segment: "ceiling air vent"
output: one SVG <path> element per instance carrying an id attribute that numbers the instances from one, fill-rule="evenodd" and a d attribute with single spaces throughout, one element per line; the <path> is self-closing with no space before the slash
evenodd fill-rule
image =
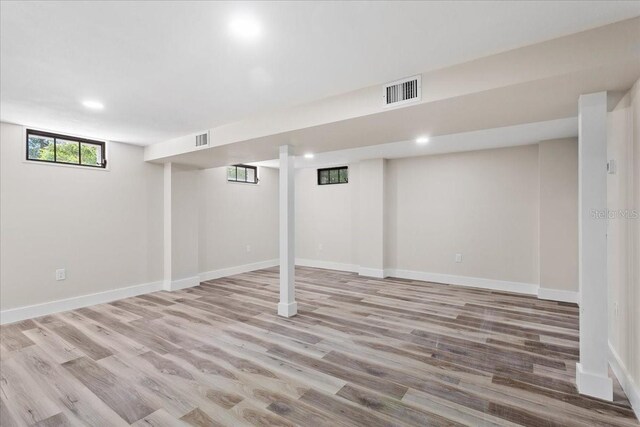
<path id="1" fill-rule="evenodd" d="M 209 132 L 205 132 L 205 133 L 197 135 L 196 136 L 196 147 L 206 146 L 208 145 L 209 137 Z"/>
<path id="2" fill-rule="evenodd" d="M 418 101 L 421 99 L 421 75 L 415 76 L 403 79 L 386 84 L 383 88 L 383 98 L 385 107 L 393 107 L 402 105 L 408 103 Z"/>

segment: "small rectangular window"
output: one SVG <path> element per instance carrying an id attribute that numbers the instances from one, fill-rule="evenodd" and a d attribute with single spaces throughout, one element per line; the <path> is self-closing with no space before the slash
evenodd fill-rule
<path id="1" fill-rule="evenodd" d="M 26 158 L 30 161 L 35 161 L 102 168 L 106 168 L 105 149 L 105 142 L 101 141 L 96 141 L 33 130 L 27 130 L 26 143 Z"/>
<path id="2" fill-rule="evenodd" d="M 343 167 L 326 168 L 317 170 L 318 176 L 317 175 L 318 185 L 340 184 L 348 183 L 348 166 L 341 166 Z"/>
<path id="3" fill-rule="evenodd" d="M 227 180 L 231 182 L 236 182 L 256 184 L 258 183 L 257 168 L 256 166 L 240 165 L 227 166 Z"/>

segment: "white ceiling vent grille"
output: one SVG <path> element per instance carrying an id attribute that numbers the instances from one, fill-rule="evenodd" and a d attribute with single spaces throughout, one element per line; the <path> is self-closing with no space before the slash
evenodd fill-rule
<path id="1" fill-rule="evenodd" d="M 403 79 L 386 84 L 383 88 L 383 98 L 385 107 L 394 107 L 421 100 L 421 75 L 415 76 Z"/>
<path id="2" fill-rule="evenodd" d="M 207 146 L 209 141 L 209 132 L 205 132 L 205 133 L 197 135 L 196 136 L 196 144 L 195 142 L 196 147 Z"/>

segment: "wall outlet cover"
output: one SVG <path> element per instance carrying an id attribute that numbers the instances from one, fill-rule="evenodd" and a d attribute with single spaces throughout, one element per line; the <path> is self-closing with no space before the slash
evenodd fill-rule
<path id="1" fill-rule="evenodd" d="M 57 269 L 56 272 L 56 280 L 60 281 L 61 280 L 65 280 L 66 278 L 66 270 L 64 269 Z"/>

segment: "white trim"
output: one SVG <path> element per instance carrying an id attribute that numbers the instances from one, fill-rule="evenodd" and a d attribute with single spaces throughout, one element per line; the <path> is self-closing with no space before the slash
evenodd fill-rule
<path id="1" fill-rule="evenodd" d="M 363 276 L 377 278 L 384 278 L 388 276 L 387 271 L 388 270 L 363 267 L 359 267 L 358 270 L 358 275 Z"/>
<path id="2" fill-rule="evenodd" d="M 538 298 L 541 299 L 548 300 L 565 302 L 578 304 L 579 300 L 579 292 L 575 291 L 560 290 L 540 287 L 538 290 Z"/>
<path id="3" fill-rule="evenodd" d="M 167 287 L 167 283 L 165 282 L 164 290 L 169 291 L 174 291 L 188 288 L 193 287 L 199 285 L 200 281 L 200 276 L 194 276 L 186 278 L 170 281 Z"/>
<path id="4" fill-rule="evenodd" d="M 55 162 L 51 161 L 41 161 L 24 159 L 21 161 L 25 164 L 32 164 L 47 166 L 51 166 L 68 168 L 84 170 L 92 170 L 96 171 L 109 172 L 111 171 L 109 167 L 109 162 L 107 163 L 107 167 L 95 167 L 83 165 L 68 164 Z"/>
<path id="5" fill-rule="evenodd" d="M 579 303 L 579 293 L 575 291 L 566 291 L 540 287 L 536 284 L 520 282 L 503 281 L 499 280 L 461 276 L 396 269 L 374 269 L 359 267 L 358 265 L 311 259 L 297 258 L 296 265 L 309 267 L 320 268 L 358 273 L 359 275 L 378 278 L 391 277 L 414 280 L 478 288 L 511 292 L 529 295 L 536 295 L 539 299 L 575 303 Z"/>
<path id="6" fill-rule="evenodd" d="M 173 281 L 166 285 L 162 281 L 111 290 L 103 292 L 7 310 L 0 312 L 1 317 L 0 324 L 9 323 L 45 315 L 108 302 L 120 299 L 163 290 L 173 291 L 198 285 L 201 282 L 257 270 L 279 266 L 279 259 L 268 260 L 210 271 L 201 273 L 197 276 Z M 364 276 L 380 278 L 385 277 L 392 277 L 496 290 L 535 295 L 543 289 L 534 284 L 502 281 L 487 279 L 394 269 L 381 270 L 377 269 L 361 268 L 356 265 L 326 261 L 297 258 L 296 265 L 342 271 L 356 272 Z M 545 299 L 556 300 L 550 297 Z M 544 292 L 553 290 L 545 289 Z"/>
<path id="7" fill-rule="evenodd" d="M 576 363 L 576 385 L 579 393 L 609 401 L 613 401 L 613 385 L 612 380 L 607 376 L 585 371 L 581 363 Z"/>
<path id="8" fill-rule="evenodd" d="M 517 282 L 462 276 L 435 273 L 421 272 L 397 269 L 387 269 L 387 276 L 392 277 L 414 280 L 463 286 L 486 289 L 504 291 L 532 295 L 538 295 L 539 285 L 530 283 Z"/>
<path id="9" fill-rule="evenodd" d="M 636 417 L 640 420 L 640 388 L 634 381 L 631 375 L 610 342 L 609 343 L 609 363 L 613 372 L 621 385 L 629 400 Z"/>
<path id="10" fill-rule="evenodd" d="M 4 310 L 0 312 L 0 324 L 10 323 L 56 313 L 108 302 L 162 290 L 163 286 L 162 281 L 148 283 L 120 288 L 92 294 L 85 295 L 59 300 Z"/>
<path id="11" fill-rule="evenodd" d="M 257 270 L 274 267 L 279 265 L 279 259 L 272 259 L 253 263 L 236 266 L 200 273 L 199 280 L 201 282 L 234 275 Z"/>
<path id="12" fill-rule="evenodd" d="M 281 303 L 283 302 L 278 303 L 278 315 L 284 317 L 292 317 L 296 315 L 297 313 L 297 303 L 295 300 L 294 302 L 288 303 Z"/>
<path id="13" fill-rule="evenodd" d="M 273 267 L 279 265 L 278 259 L 258 262 L 202 273 L 197 276 L 172 281 L 168 284 L 160 281 L 126 287 L 106 291 L 38 304 L 4 310 L 0 312 L 0 324 L 5 324 L 84 307 L 111 302 L 117 300 L 163 290 L 174 291 L 198 285 L 202 281 L 210 280 L 256 270 Z"/>
<path id="14" fill-rule="evenodd" d="M 308 259 L 296 258 L 295 262 L 297 266 L 311 267 L 316 268 L 335 270 L 339 271 L 358 272 L 360 268 L 356 265 L 352 264 L 340 263 L 331 261 L 317 260 Z"/>

